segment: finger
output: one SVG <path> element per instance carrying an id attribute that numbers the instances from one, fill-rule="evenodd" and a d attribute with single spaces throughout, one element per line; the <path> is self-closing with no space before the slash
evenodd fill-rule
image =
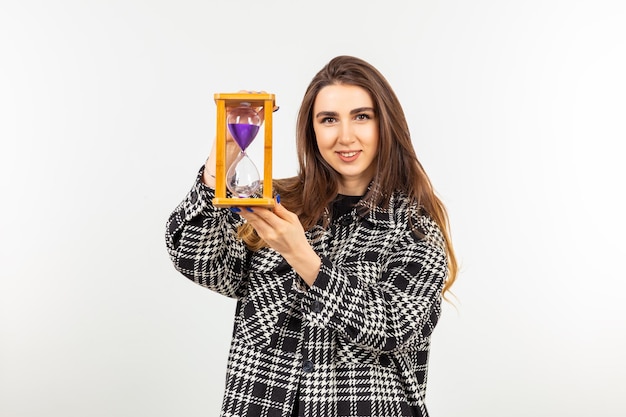
<path id="1" fill-rule="evenodd" d="M 283 205 L 281 203 L 280 195 L 277 194 L 275 198 L 275 204 L 273 208 L 274 214 L 279 217 L 279 218 L 292 224 L 295 224 L 301 226 L 300 220 L 297 214 L 289 210 Z"/>
<path id="2" fill-rule="evenodd" d="M 246 207 L 242 210 L 246 212 L 245 217 L 251 219 L 256 219 L 261 220 L 266 223 L 274 227 L 279 226 L 283 220 L 275 214 L 273 213 L 271 209 L 260 207 Z"/>
<path id="3" fill-rule="evenodd" d="M 231 211 L 246 219 L 253 218 L 256 216 L 252 207 L 244 206 L 234 206 L 230 208 Z"/>
<path id="4" fill-rule="evenodd" d="M 277 205 L 276 203 L 273 209 L 273 213 L 281 219 L 291 222 L 294 218 L 294 215 L 297 219 L 297 216 L 292 212 L 288 210 L 281 204 L 280 203 L 280 197 L 277 197 Z"/>
<path id="5" fill-rule="evenodd" d="M 276 105 L 275 104 L 271 112 L 276 112 L 278 111 L 280 107 Z M 264 90 L 260 91 L 259 91 L 256 93 L 262 94 L 266 94 L 268 93 Z M 262 112 L 263 107 L 259 107 L 258 110 L 258 112 Z"/>
<path id="6" fill-rule="evenodd" d="M 264 212 L 268 212 L 269 210 L 257 207 L 255 208 L 246 206 L 242 207 L 231 208 L 232 211 L 236 212 L 239 216 L 243 218 L 254 227 L 261 226 L 265 224 L 269 225 L 269 218 L 263 216 Z"/>
<path id="7" fill-rule="evenodd" d="M 262 210 L 259 208 L 242 207 L 240 212 L 237 213 L 248 222 L 247 223 L 254 228 L 257 233 L 261 238 L 269 243 L 275 238 L 276 232 L 273 226 L 264 218 L 258 213 Z M 264 209 L 261 211 L 269 211 Z"/>
<path id="8" fill-rule="evenodd" d="M 243 94 L 266 94 L 268 93 L 264 90 L 257 91 L 249 90 L 240 90 L 236 93 Z M 256 107 L 255 110 L 259 115 L 260 116 L 262 121 L 263 121 L 264 117 L 263 107 L 262 106 L 260 107 Z M 271 112 L 275 112 L 278 111 L 280 107 L 276 105 L 275 104 Z M 227 108 L 227 112 L 229 112 L 233 108 L 232 106 L 228 106 Z"/>

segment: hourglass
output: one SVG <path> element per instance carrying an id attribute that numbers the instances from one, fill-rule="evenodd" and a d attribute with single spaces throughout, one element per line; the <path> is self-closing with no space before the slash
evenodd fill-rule
<path id="1" fill-rule="evenodd" d="M 239 155 L 229 168 L 226 175 L 227 185 L 228 189 L 235 195 L 240 198 L 250 197 L 259 190 L 261 185 L 258 171 L 255 165 L 246 152 L 246 150 L 257 135 L 261 123 L 261 119 L 255 110 L 251 108 L 249 103 L 244 102 L 229 112 L 227 127 L 240 149 Z"/>
<path id="2" fill-rule="evenodd" d="M 217 107 L 216 161 L 215 174 L 216 184 L 213 205 L 217 207 L 250 206 L 273 207 L 274 203 L 272 192 L 272 116 L 275 103 L 274 94 L 244 94 L 240 93 L 228 94 L 219 93 L 214 96 Z M 248 148 L 255 138 L 260 130 L 264 124 L 264 160 L 262 181 L 257 168 L 247 153 Z M 240 149 L 239 155 L 230 166 L 226 166 L 226 134 L 227 128 Z M 226 187 L 233 197 L 226 197 Z M 262 197 L 258 192 L 262 187 Z"/>

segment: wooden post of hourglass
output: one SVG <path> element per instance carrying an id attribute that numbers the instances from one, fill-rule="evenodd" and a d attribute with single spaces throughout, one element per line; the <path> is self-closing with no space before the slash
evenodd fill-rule
<path id="1" fill-rule="evenodd" d="M 275 103 L 275 96 L 271 94 L 217 93 L 213 96 L 217 106 L 216 141 L 215 198 L 211 201 L 215 207 L 249 206 L 272 208 L 275 203 L 272 190 L 272 118 Z M 264 159 L 263 170 L 262 197 L 238 198 L 227 198 L 226 193 L 226 173 L 229 168 L 226 164 L 226 149 L 227 107 L 235 107 L 247 103 L 253 108 L 262 107 L 264 118 Z"/>

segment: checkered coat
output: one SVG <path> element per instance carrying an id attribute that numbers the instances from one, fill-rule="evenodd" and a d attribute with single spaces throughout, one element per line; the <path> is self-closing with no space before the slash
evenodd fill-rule
<path id="1" fill-rule="evenodd" d="M 166 228 L 167 249 L 176 269 L 198 284 L 237 300 L 233 337 L 230 349 L 221 417 L 289 417 L 297 399 L 299 415 L 312 417 L 357 416 L 397 417 L 402 416 L 426 416 L 425 395 L 430 336 L 440 316 L 441 292 L 447 273 L 447 263 L 442 234 L 434 222 L 409 205 L 407 199 L 398 193 L 393 196 L 388 209 L 376 208 L 361 216 L 354 210 L 333 221 L 327 229 L 314 228 L 306 233 L 312 246 L 322 259 L 319 276 L 309 289 L 279 253 L 268 247 L 252 253 L 234 234 L 242 219 L 230 210 L 211 206 L 214 191 L 200 183 L 201 172 L 192 189 L 170 216 Z M 410 229 L 409 217 L 424 235 L 418 238 Z"/>

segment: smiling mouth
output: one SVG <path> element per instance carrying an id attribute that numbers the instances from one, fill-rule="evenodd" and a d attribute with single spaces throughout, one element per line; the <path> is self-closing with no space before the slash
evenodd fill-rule
<path id="1" fill-rule="evenodd" d="M 354 156 L 359 152 L 355 151 L 350 151 L 352 152 L 338 152 L 342 157 L 349 158 Z"/>
<path id="2" fill-rule="evenodd" d="M 345 162 L 349 162 L 353 161 L 358 158 L 359 155 L 361 151 L 352 151 L 348 152 L 337 152 L 338 155 L 341 160 Z"/>

